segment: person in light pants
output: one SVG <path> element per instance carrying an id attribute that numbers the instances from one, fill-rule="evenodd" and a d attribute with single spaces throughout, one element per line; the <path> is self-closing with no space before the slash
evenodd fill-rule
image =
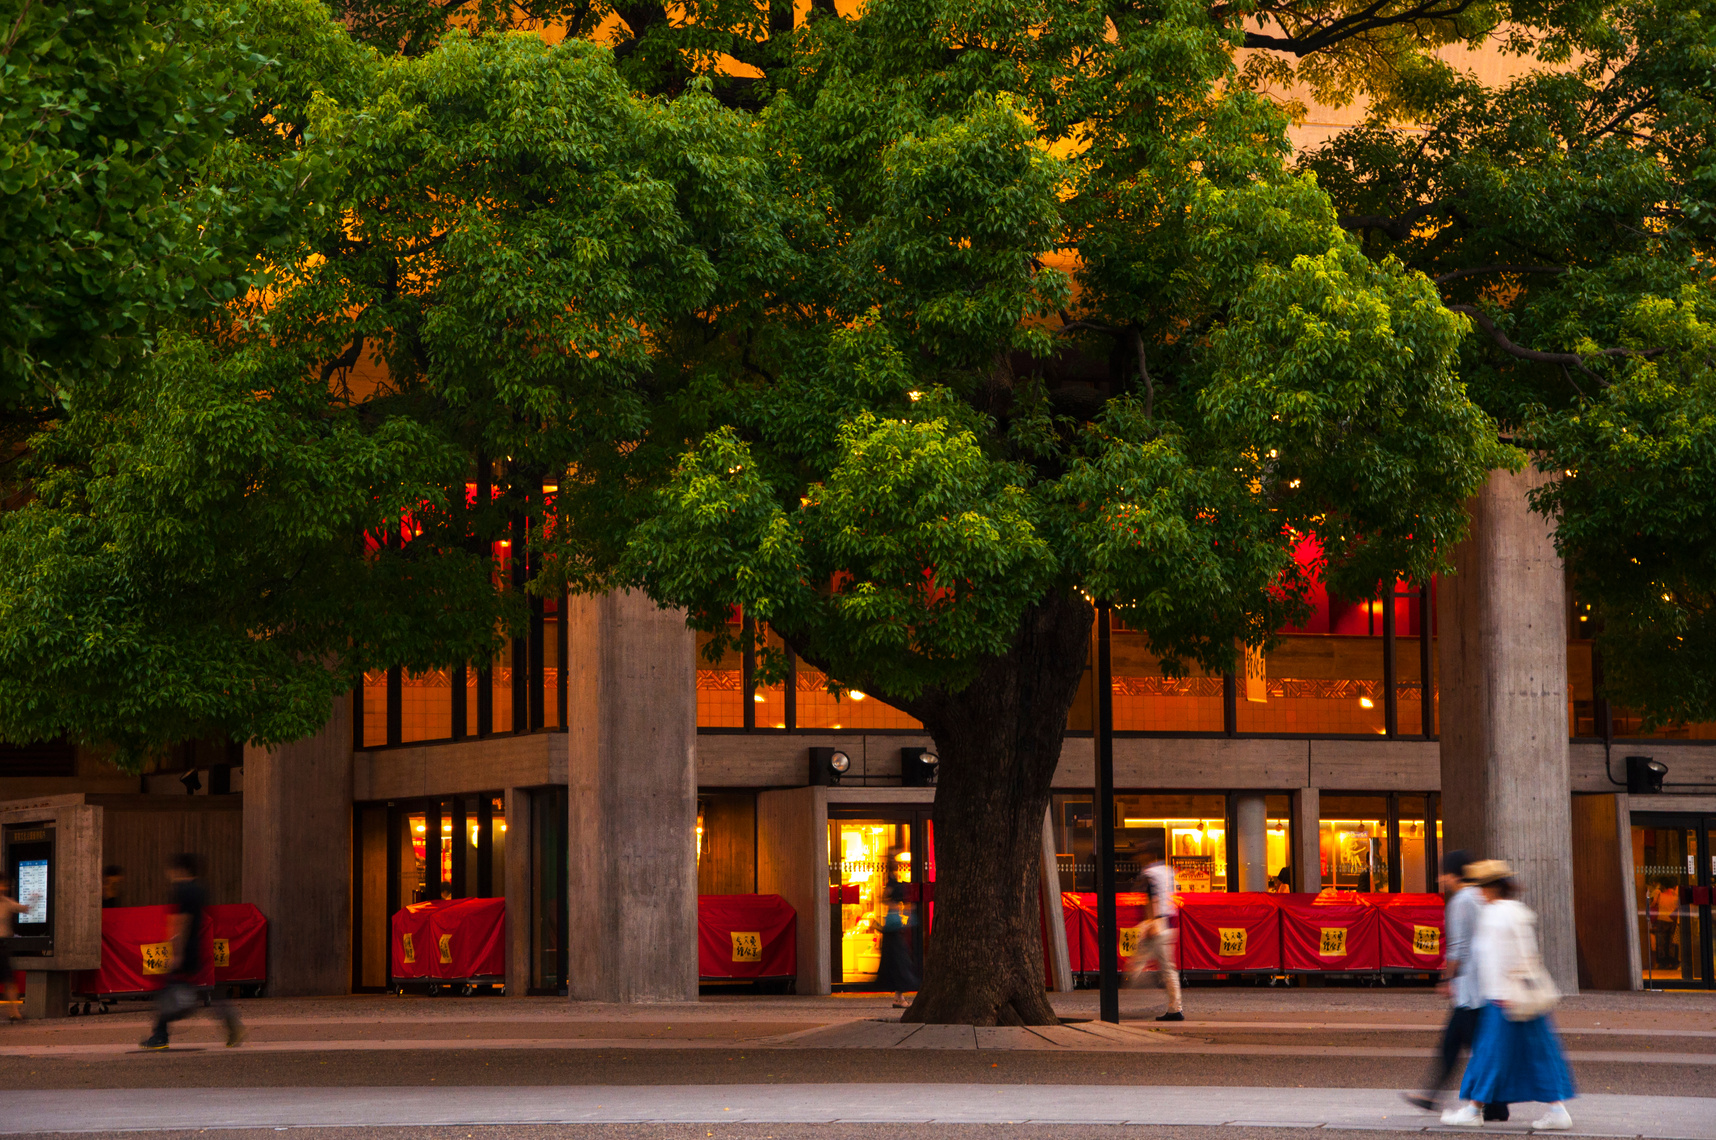
<path id="1" fill-rule="evenodd" d="M 1151 837 L 1144 846 L 1145 867 L 1139 878 L 1149 897 L 1146 916 L 1139 928 L 1139 939 L 1129 968 L 1132 984 L 1139 984 L 1147 978 L 1150 965 L 1154 964 L 1168 998 L 1168 1010 L 1155 1020 L 1167 1022 L 1183 1021 L 1182 998 L 1177 962 L 1178 907 L 1175 903 L 1173 873 L 1164 861 L 1161 842 Z"/>

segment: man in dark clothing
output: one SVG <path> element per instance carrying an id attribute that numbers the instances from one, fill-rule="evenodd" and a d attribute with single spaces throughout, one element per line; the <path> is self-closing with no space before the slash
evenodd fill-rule
<path id="1" fill-rule="evenodd" d="M 102 872 L 102 904 L 103 909 L 123 907 L 124 871 L 119 865 L 106 865 Z"/>
<path id="2" fill-rule="evenodd" d="M 196 1006 L 196 977 L 203 967 L 203 926 L 208 895 L 197 877 L 197 861 L 195 855 L 184 853 L 173 857 L 168 869 L 170 883 L 169 902 L 172 909 L 172 958 L 166 982 L 158 997 L 158 1013 L 152 1034 L 140 1043 L 145 1049 L 167 1049 L 169 1041 L 167 1025 L 188 1015 Z M 228 1048 L 241 1044 L 246 1034 L 234 1009 L 216 994 L 211 1001 L 211 1009 L 226 1023 Z"/>

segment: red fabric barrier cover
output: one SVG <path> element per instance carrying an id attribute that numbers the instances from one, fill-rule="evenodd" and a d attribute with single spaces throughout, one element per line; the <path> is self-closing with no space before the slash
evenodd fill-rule
<path id="1" fill-rule="evenodd" d="M 1257 892 L 1200 892 L 1177 895 L 1180 904 L 1179 969 L 1225 972 L 1276 971 L 1282 967 L 1281 918 L 1276 895 Z"/>
<path id="2" fill-rule="evenodd" d="M 410 905 L 392 915 L 390 946 L 392 976 L 397 979 L 455 979 L 504 977 L 506 954 L 505 900 L 499 897 L 450 900 L 436 900 Z"/>
<path id="3" fill-rule="evenodd" d="M 1380 968 L 1380 910 L 1352 893 L 1326 892 L 1322 895 L 1286 894 L 1273 896 L 1281 914 L 1282 963 L 1285 970 L 1326 972 L 1375 971 Z"/>
<path id="4" fill-rule="evenodd" d="M 211 904 L 205 911 L 214 942 L 212 950 L 213 978 L 216 983 L 263 983 L 266 979 L 267 921 L 253 904 Z"/>
<path id="5" fill-rule="evenodd" d="M 1066 932 L 1070 970 L 1076 974 L 1086 971 L 1084 963 L 1085 934 L 1084 929 L 1087 913 L 1080 894 L 1073 892 L 1061 892 L 1062 921 Z M 1094 930 L 1095 916 L 1093 909 L 1087 912 L 1091 927 L 1090 938 L 1093 945 L 1095 936 Z"/>
<path id="6" fill-rule="evenodd" d="M 103 909 L 101 967 L 94 971 L 80 971 L 73 979 L 74 992 L 90 995 L 115 995 L 147 993 L 159 989 L 164 983 L 171 956 L 171 906 L 152 906 Z M 215 923 L 206 920 L 203 926 L 203 968 L 194 980 L 198 985 L 210 985 L 215 983 Z"/>
<path id="7" fill-rule="evenodd" d="M 709 978 L 771 978 L 796 976 L 796 911 L 783 897 L 773 894 L 699 895 L 698 952 L 700 977 Z"/>
<path id="8" fill-rule="evenodd" d="M 1077 909 L 1078 939 L 1075 947 L 1073 925 L 1068 926 L 1069 957 L 1076 972 L 1096 972 L 1100 970 L 1100 956 L 1098 952 L 1096 894 L 1063 892 L 1063 919 L 1070 919 L 1066 900 L 1071 899 Z M 1134 930 L 1143 919 L 1147 898 L 1144 893 L 1122 892 L 1116 895 L 1120 958 L 1120 969 L 1125 971 L 1134 942 Z"/>
<path id="9" fill-rule="evenodd" d="M 1366 901 L 1378 909 L 1381 970 L 1436 971 L 1441 970 L 1444 960 L 1442 942 L 1445 929 L 1445 902 L 1439 894 L 1390 894 L 1383 893 L 1364 895 Z"/>

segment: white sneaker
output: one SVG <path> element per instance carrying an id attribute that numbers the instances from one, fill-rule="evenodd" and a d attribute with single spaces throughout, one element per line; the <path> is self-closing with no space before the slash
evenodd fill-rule
<path id="1" fill-rule="evenodd" d="M 1442 1125 L 1458 1126 L 1481 1127 L 1483 1123 L 1482 1108 L 1474 1102 L 1469 1102 L 1459 1107 L 1444 1111 L 1441 1116 Z"/>
<path id="2" fill-rule="evenodd" d="M 1564 1104 L 1555 1102 L 1544 1116 L 1533 1122 L 1532 1128 L 1538 1130 L 1567 1130 L 1571 1128 L 1573 1123 L 1570 1115 Z"/>

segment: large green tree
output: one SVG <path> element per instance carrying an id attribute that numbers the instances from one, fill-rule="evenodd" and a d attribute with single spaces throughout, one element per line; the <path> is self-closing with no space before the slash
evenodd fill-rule
<path id="1" fill-rule="evenodd" d="M 336 23 L 314 4 L 275 0 L 252 9 L 245 44 L 268 62 L 216 165 L 191 183 L 257 209 L 219 233 L 251 256 L 235 302 L 170 322 L 160 350 L 59 413 L 31 445 L 28 507 L 0 517 L 0 734 L 118 740 L 132 756 L 198 729 L 264 742 L 301 736 L 364 668 L 482 663 L 519 610 L 485 544 L 528 526 L 538 557 L 520 565 L 535 590 L 641 588 L 723 640 L 735 604 L 829 676 L 921 719 L 939 751 L 937 925 L 913 1019 L 987 1024 L 1047 1021 L 1034 895 L 1041 823 L 1099 597 L 1122 607 L 1168 662 L 1221 669 L 1301 611 L 1308 583 L 1292 552 L 1314 536 L 1331 586 L 1352 596 L 1438 571 L 1464 528 L 1463 501 L 1494 466 L 1519 462 L 1497 425 L 1579 474 L 1555 488 L 1612 488 L 1586 508 L 1545 497 L 1573 528 L 1637 494 L 1645 455 L 1687 486 L 1699 480 L 1662 447 L 1615 462 L 1614 436 L 1684 421 L 1678 385 L 1702 374 L 1701 206 L 1664 206 L 1666 190 L 1706 179 L 1697 38 L 1648 39 L 1691 6 L 1313 2 L 1213 8 L 1187 3 L 874 0 L 857 13 L 721 2 L 670 15 L 649 5 L 529 10 L 375 4 Z M 1325 99 L 1367 98 L 1374 116 L 1327 150 L 1295 160 L 1286 142 L 1290 113 L 1257 88 L 1293 78 Z M 1567 144 L 1566 82 L 1611 101 L 1626 69 L 1673 118 L 1610 132 L 1590 156 Z M 1499 35 L 1541 73 L 1492 92 L 1437 60 Z M 1540 225 L 1609 276 L 1582 276 L 1546 256 L 1509 262 Z M 1584 415 L 1567 377 L 1603 377 L 1606 421 Z M 573 33 L 560 42 L 484 28 L 556 19 Z M 1632 203 L 1599 244 L 1593 203 Z M 497 500 L 471 503 L 463 488 L 485 469 Z"/>

